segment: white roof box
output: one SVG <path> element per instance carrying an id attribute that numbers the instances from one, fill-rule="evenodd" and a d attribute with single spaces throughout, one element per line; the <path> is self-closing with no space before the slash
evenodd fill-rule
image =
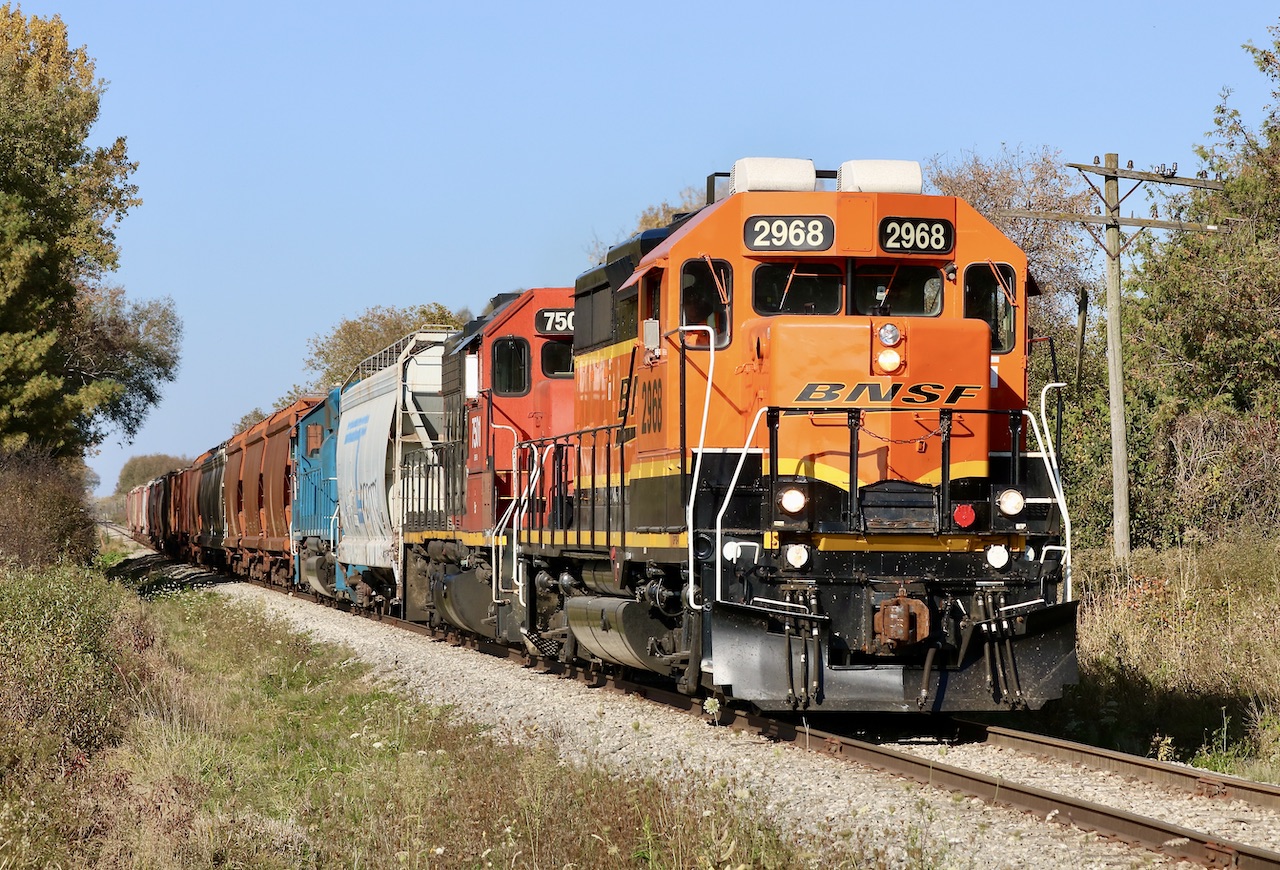
<path id="1" fill-rule="evenodd" d="M 922 194 L 923 182 L 921 166 L 917 161 L 872 159 L 868 160 L 852 160 L 842 163 L 837 174 L 837 190 L 844 192 L 868 192 Z"/>
<path id="2" fill-rule="evenodd" d="M 729 194 L 751 191 L 813 191 L 816 187 L 816 172 L 812 160 L 793 158 L 765 158 L 758 157 L 737 159 L 731 169 Z"/>

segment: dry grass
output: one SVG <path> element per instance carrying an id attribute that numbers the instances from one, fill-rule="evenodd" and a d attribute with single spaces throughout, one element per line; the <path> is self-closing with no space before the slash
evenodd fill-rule
<path id="1" fill-rule="evenodd" d="M 1079 645 L 1082 680 L 1067 704 L 1061 727 L 1077 736 L 1124 749 L 1186 759 L 1238 770 L 1246 757 L 1262 764 L 1250 769 L 1274 779 L 1280 771 L 1280 610 L 1280 549 L 1274 539 L 1253 536 L 1211 546 L 1135 553 L 1129 574 L 1113 570 L 1106 553 L 1085 554 L 1078 559 L 1076 576 L 1081 600 Z"/>
<path id="2" fill-rule="evenodd" d="M 0 866 L 129 867 L 604 867 L 787 867 L 807 862 L 801 847 L 786 842 L 724 782 L 694 790 L 673 788 L 656 776 L 642 783 L 615 779 L 602 770 L 568 767 L 537 738 L 513 744 L 498 741 L 448 709 L 422 706 L 370 681 L 367 670 L 339 649 L 318 644 L 206 593 L 186 592 L 151 600 L 146 608 L 158 642 L 126 645 L 143 663 L 122 671 L 120 685 L 134 715 L 68 769 L 56 751 L 46 765 L 6 768 L 1 811 Z"/>
<path id="3" fill-rule="evenodd" d="M 47 451 L 33 448 L 0 454 L 0 562 L 23 567 L 31 567 L 63 563 L 88 564 L 96 551 L 96 533 L 85 502 L 85 483 L 82 470 L 70 461 L 57 458 Z"/>

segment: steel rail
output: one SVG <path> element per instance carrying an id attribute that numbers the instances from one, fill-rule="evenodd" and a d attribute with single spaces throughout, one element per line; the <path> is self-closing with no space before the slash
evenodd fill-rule
<path id="1" fill-rule="evenodd" d="M 1253 805 L 1273 810 L 1280 810 L 1280 786 L 1268 783 L 1255 782 L 1193 767 L 1132 755 L 1052 737 L 969 721 L 958 721 L 963 728 L 976 730 L 984 743 L 1042 757 L 1078 764 L 1094 769 L 1103 770 L 1204 797 L 1238 800 Z"/>
<path id="2" fill-rule="evenodd" d="M 834 755 L 851 758 L 866 766 L 909 777 L 919 782 L 975 796 L 985 801 L 1027 811 L 1045 820 L 1096 832 L 1158 852 L 1214 867 L 1259 868 L 1280 868 L 1280 854 L 1104 805 L 963 769 L 848 738 L 824 735 L 828 749 Z"/>

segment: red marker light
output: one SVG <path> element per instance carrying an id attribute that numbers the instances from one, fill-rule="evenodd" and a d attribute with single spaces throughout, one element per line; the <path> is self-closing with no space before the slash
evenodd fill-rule
<path id="1" fill-rule="evenodd" d="M 956 524 L 962 528 L 968 528 L 973 525 L 976 519 L 976 514 L 974 508 L 971 504 L 958 504 L 953 511 L 953 518 Z"/>

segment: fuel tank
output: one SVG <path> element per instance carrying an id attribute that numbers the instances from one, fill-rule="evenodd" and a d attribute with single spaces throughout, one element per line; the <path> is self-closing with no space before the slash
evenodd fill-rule
<path id="1" fill-rule="evenodd" d="M 650 604 L 631 599 L 597 596 L 570 597 L 565 604 L 568 622 L 580 648 L 605 661 L 664 674 L 672 674 L 672 666 L 656 653 L 656 641 L 666 636 L 670 631 L 664 623 L 654 615 Z"/>

